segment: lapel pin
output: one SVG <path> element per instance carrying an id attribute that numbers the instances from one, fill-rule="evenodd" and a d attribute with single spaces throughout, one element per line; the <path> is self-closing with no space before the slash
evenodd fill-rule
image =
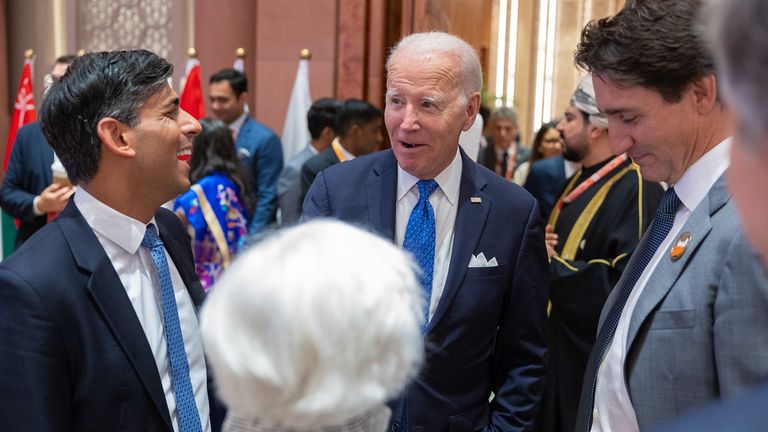
<path id="1" fill-rule="evenodd" d="M 470 200 L 471 203 L 481 203 L 481 198 L 479 197 L 471 197 Z"/>
<path id="2" fill-rule="evenodd" d="M 672 260 L 675 261 L 677 260 L 685 253 L 686 249 L 692 238 L 690 232 L 685 232 L 679 236 L 671 249 L 670 254 Z"/>

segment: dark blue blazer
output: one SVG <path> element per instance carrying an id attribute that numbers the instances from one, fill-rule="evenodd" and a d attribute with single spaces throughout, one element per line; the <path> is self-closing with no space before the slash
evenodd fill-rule
<path id="1" fill-rule="evenodd" d="M 283 151 L 280 139 L 271 129 L 249 117 L 247 117 L 237 136 L 236 145 L 242 163 L 252 175 L 252 186 L 256 193 L 257 205 L 248 227 L 249 234 L 253 235 L 258 233 L 275 220 L 277 205 L 277 182 L 283 166 Z"/>
<path id="2" fill-rule="evenodd" d="M 535 161 L 531 166 L 524 187 L 530 193 L 538 200 L 543 216 L 546 219 L 549 215 L 557 200 L 564 189 L 566 180 L 564 160 L 563 156 L 555 156 Z"/>
<path id="3" fill-rule="evenodd" d="M 52 183 L 51 166 L 53 162 L 54 154 L 52 149 L 45 137 L 38 122 L 34 122 L 25 126 L 18 131 L 12 150 L 0 193 L 0 206 L 4 212 L 19 220 L 20 224 L 14 247 L 14 250 L 47 223 L 47 215 L 36 216 L 33 211 L 33 200 L 38 195 L 48 186 Z"/>
<path id="4" fill-rule="evenodd" d="M 0 429 L 12 431 L 172 431 L 171 421 L 155 360 L 135 311 L 109 258 L 75 204 L 71 201 L 61 214 L 0 264 Z M 196 306 L 201 306 L 205 293 L 195 273 L 189 239 L 178 219 L 172 212 L 162 209 L 155 215 L 160 235 Z"/>
<path id="5" fill-rule="evenodd" d="M 548 292 L 546 278 L 548 269 L 542 222 L 536 201 L 522 189 L 470 160 L 462 151 L 462 173 L 452 255 L 444 291 L 428 328 L 425 366 L 413 383 L 406 389 L 401 399 L 393 403 L 393 428 L 400 428 L 399 421 L 406 414 L 411 431 L 472 431 L 477 430 L 520 431 L 529 429 L 535 416 L 544 382 L 546 345 L 544 333 Z M 397 174 L 396 160 L 390 149 L 329 167 L 318 174 L 304 202 L 304 218 L 326 216 L 367 226 L 387 239 L 394 241 Z M 498 267 L 468 268 L 471 256 L 483 252 L 488 260 L 496 257 Z M 496 395 L 492 402 L 487 402 L 492 391 Z"/>

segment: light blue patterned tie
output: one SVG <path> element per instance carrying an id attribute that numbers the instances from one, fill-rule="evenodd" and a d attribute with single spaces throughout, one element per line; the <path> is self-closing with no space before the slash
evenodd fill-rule
<path id="1" fill-rule="evenodd" d="M 202 430 L 199 413 L 195 400 L 190 379 L 189 366 L 179 319 L 175 296 L 163 243 L 157 234 L 153 224 L 148 224 L 142 244 L 149 250 L 157 271 L 159 281 L 165 333 L 170 364 L 170 373 L 176 400 L 178 419 L 179 432 L 198 432 Z"/>
<path id="2" fill-rule="evenodd" d="M 641 250 L 636 251 L 637 258 L 632 265 L 624 269 L 625 277 L 621 284 L 614 288 L 617 292 L 616 300 L 608 312 L 599 331 L 587 365 L 580 405 L 580 416 L 585 416 L 584 432 L 590 431 L 592 425 L 595 393 L 598 373 L 606 351 L 610 345 L 618 325 L 624 307 L 636 283 L 673 226 L 677 209 L 680 205 L 680 201 L 672 187 L 669 187 L 662 198 L 647 234 L 647 238 Z"/>
<path id="3" fill-rule="evenodd" d="M 429 180 L 419 180 L 417 184 L 419 191 L 419 198 L 409 217 L 403 244 L 403 248 L 411 252 L 415 257 L 422 272 L 420 280 L 422 285 L 425 302 L 425 317 L 422 331 L 426 333 L 429 320 L 429 316 L 434 268 L 436 228 L 434 211 L 429 201 L 430 196 L 438 186 L 435 180 Z"/>

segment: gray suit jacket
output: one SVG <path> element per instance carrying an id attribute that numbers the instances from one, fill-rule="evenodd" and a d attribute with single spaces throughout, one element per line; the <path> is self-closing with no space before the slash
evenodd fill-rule
<path id="1" fill-rule="evenodd" d="M 301 210 L 304 197 L 301 181 L 301 169 L 305 162 L 316 154 L 308 145 L 293 157 L 284 167 L 278 179 L 277 188 L 278 203 L 280 211 L 280 226 L 287 226 L 295 224 L 299 221 L 301 214 Z"/>
<path id="2" fill-rule="evenodd" d="M 690 232 L 691 240 L 682 256 L 674 261 L 667 252 L 652 274 L 632 313 L 627 340 L 627 357 L 624 368 L 629 393 L 641 431 L 677 416 L 691 408 L 722 397 L 732 396 L 768 377 L 768 279 L 759 257 L 746 240 L 724 180 L 721 176 L 681 229 L 680 234 Z M 586 385 L 582 392 L 577 431 L 587 430 L 585 407 Z M 604 306 L 600 320 L 601 324 L 616 298 L 618 290 L 614 290 Z M 646 234 L 627 266 L 632 266 L 647 239 Z"/>

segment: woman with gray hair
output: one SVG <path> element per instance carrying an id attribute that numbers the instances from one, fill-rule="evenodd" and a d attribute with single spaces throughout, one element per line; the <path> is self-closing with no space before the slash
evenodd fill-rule
<path id="1" fill-rule="evenodd" d="M 423 302 L 411 259 L 394 245 L 370 233 L 337 221 L 319 220 L 282 231 L 251 249 L 238 259 L 223 276 L 203 309 L 201 323 L 205 348 L 217 382 L 219 395 L 229 409 L 224 431 L 385 431 L 391 414 L 383 402 L 396 396 L 416 373 L 424 355 L 421 328 Z"/>

